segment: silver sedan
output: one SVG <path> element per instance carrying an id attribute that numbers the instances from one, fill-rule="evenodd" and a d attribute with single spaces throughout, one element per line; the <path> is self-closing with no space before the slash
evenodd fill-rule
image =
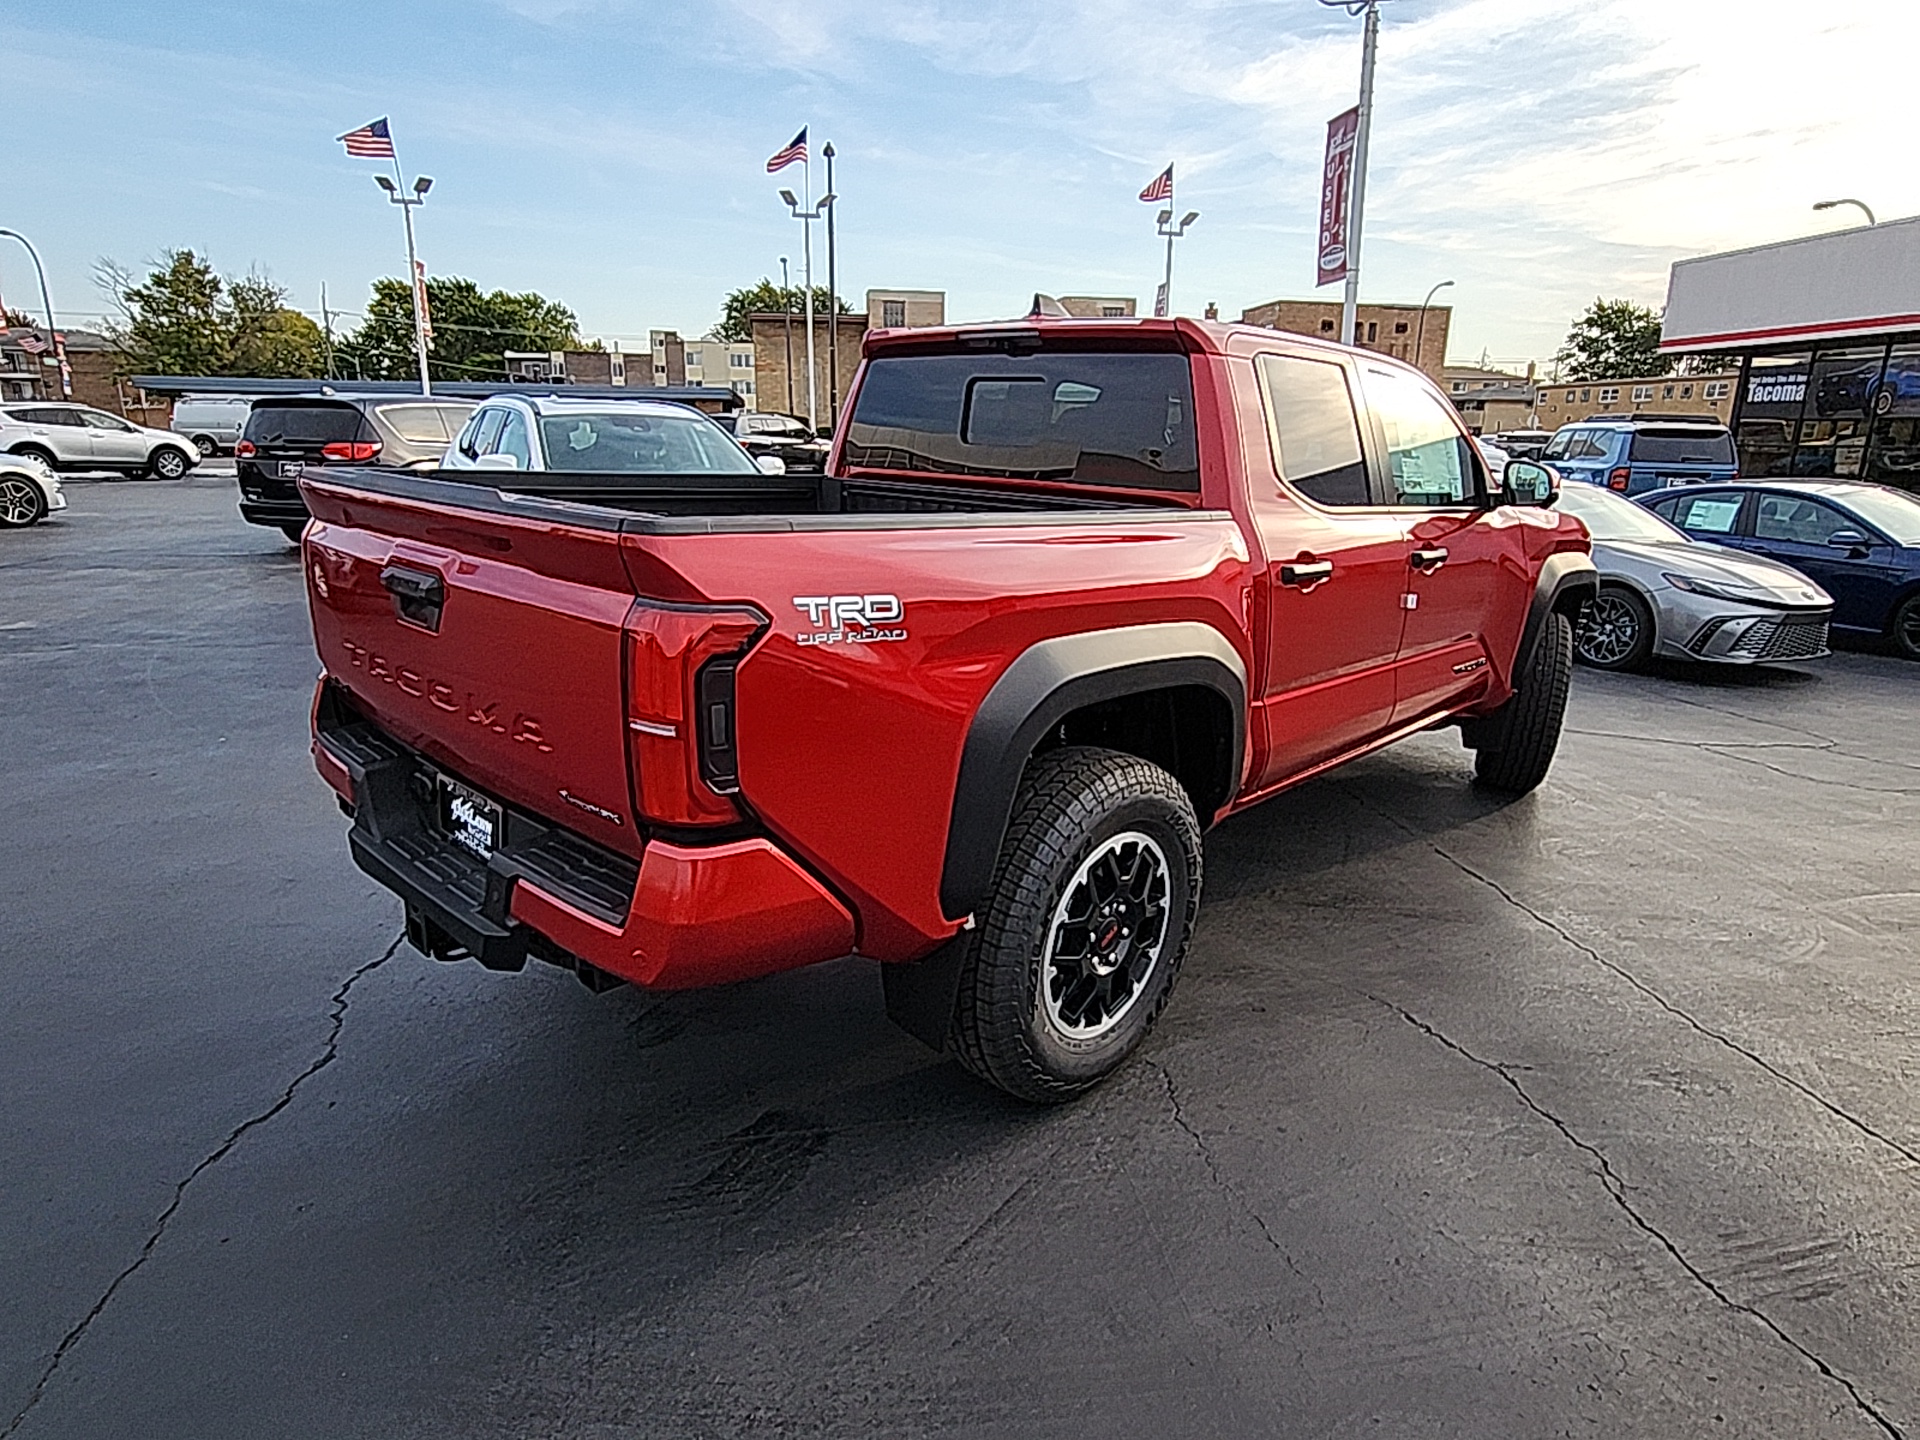
<path id="1" fill-rule="evenodd" d="M 1659 517 L 1620 496 L 1585 482 L 1569 481 L 1562 488 L 1557 506 L 1586 524 L 1602 587 L 1575 630 L 1575 649 L 1579 660 L 1601 669 L 1621 670 L 1637 667 L 1654 654 L 1677 659 L 1742 664 L 1814 659 L 1828 654 L 1828 629 L 1833 599 L 1808 577 L 1784 564 L 1694 540 Z"/>

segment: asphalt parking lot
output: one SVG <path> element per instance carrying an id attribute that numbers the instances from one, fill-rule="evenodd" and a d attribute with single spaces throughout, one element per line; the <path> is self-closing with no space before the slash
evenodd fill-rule
<path id="1" fill-rule="evenodd" d="M 1568 737 L 1545 788 L 1506 806 L 1474 791 L 1455 737 L 1422 736 L 1226 824 L 1210 837 L 1202 924 L 1178 994 L 1142 1060 L 1081 1105 L 1043 1112 L 1004 1100 L 887 1025 L 872 967 L 849 961 L 716 992 L 598 995 L 541 966 L 515 977 L 426 960 L 399 943 L 399 905 L 349 863 L 340 815 L 305 754 L 313 662 L 295 552 L 235 513 L 230 479 L 202 473 L 178 484 L 74 482 L 64 518 L 0 538 L 0 733 L 8 824 L 0 859 L 6 1002 L 0 1009 L 0 1436 L 1185 1436 L 1920 1435 L 1920 763 L 1912 743 L 1920 667 L 1865 653 L 1770 673 L 1577 676 Z"/>

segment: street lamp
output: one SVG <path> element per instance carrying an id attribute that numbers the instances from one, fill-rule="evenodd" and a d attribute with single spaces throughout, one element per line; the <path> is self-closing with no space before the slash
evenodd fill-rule
<path id="1" fill-rule="evenodd" d="M 1823 211 L 1842 206 L 1855 206 L 1865 215 L 1867 226 L 1876 225 L 1876 219 L 1872 210 L 1861 200 L 1849 198 L 1818 201 L 1811 207 L 1816 211 Z"/>
<path id="2" fill-rule="evenodd" d="M 1199 212 L 1192 211 L 1183 216 L 1177 226 L 1170 225 L 1174 210 L 1168 208 L 1157 212 L 1157 233 L 1166 239 L 1166 257 L 1163 284 L 1155 308 L 1156 317 L 1171 316 L 1171 279 L 1175 239 L 1182 237 L 1192 223 L 1199 218 Z"/>
<path id="3" fill-rule="evenodd" d="M 1424 319 L 1434 295 L 1441 289 L 1453 286 L 1455 282 L 1449 279 L 1437 283 L 1430 289 L 1421 305 L 1416 333 L 1416 342 L 1414 352 L 1414 363 L 1417 368 L 1421 368 L 1422 344 L 1424 332 Z"/>
<path id="4" fill-rule="evenodd" d="M 1353 155 L 1345 253 L 1347 266 L 1342 311 L 1342 344 L 1356 344 L 1357 310 L 1364 197 L 1367 170 L 1374 75 L 1379 26 L 1378 0 L 1319 0 L 1325 7 L 1344 9 L 1349 16 L 1365 16 L 1358 120 Z"/>
<path id="5" fill-rule="evenodd" d="M 26 249 L 33 261 L 38 277 L 49 334 L 49 341 L 53 347 L 63 396 L 71 396 L 71 386 L 64 348 L 64 342 L 57 328 L 44 268 L 35 248 L 25 236 L 11 229 L 0 228 L 0 235 L 18 240 Z"/>
<path id="6" fill-rule="evenodd" d="M 413 295 L 415 342 L 422 394 L 431 395 L 428 358 L 424 279 L 417 257 L 412 212 L 413 208 L 422 204 L 433 183 L 430 176 L 417 177 L 413 183 L 411 195 L 402 195 L 394 180 L 383 174 L 376 174 L 373 178 L 391 202 L 403 208 L 408 259 L 408 273 Z"/>
<path id="7" fill-rule="evenodd" d="M 792 314 L 788 257 L 782 256 L 780 260 L 782 271 L 782 285 L 781 289 L 785 339 L 785 352 L 787 391 L 787 412 L 790 416 L 795 409 L 793 366 Z"/>
<path id="8" fill-rule="evenodd" d="M 811 224 L 828 212 L 836 197 L 830 192 L 823 195 L 809 209 L 804 209 L 791 190 L 782 189 L 778 195 L 788 205 L 792 216 L 803 223 L 803 286 L 805 294 L 804 314 L 805 318 L 808 416 L 809 428 L 817 434 L 817 394 L 815 374 L 815 333 L 811 268 Z"/>

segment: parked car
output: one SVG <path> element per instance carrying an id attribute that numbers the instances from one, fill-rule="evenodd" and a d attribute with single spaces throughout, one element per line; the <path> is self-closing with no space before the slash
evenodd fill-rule
<path id="1" fill-rule="evenodd" d="M 753 456 L 774 455 L 781 459 L 787 470 L 798 472 L 823 471 L 831 446 L 829 441 L 818 438 L 802 419 L 782 414 L 759 412 L 738 412 L 710 417 L 725 429 Z"/>
<path id="2" fill-rule="evenodd" d="M 193 446 L 172 431 L 137 425 L 103 411 L 65 402 L 16 402 L 0 406 L 0 450 L 41 460 L 49 469 L 73 471 L 114 471 L 170 480 L 182 478 L 200 459 Z"/>
<path id="3" fill-rule="evenodd" d="M 55 473 L 35 457 L 21 455 L 0 456 L 0 527 L 17 528 L 35 524 L 52 512 L 66 508 L 67 503 Z"/>
<path id="4" fill-rule="evenodd" d="M 171 419 L 171 429 L 192 442 L 203 459 L 230 452 L 241 437 L 252 402 L 249 396 L 186 396 L 175 404 Z"/>
<path id="5" fill-rule="evenodd" d="M 1498 488 L 1502 483 L 1505 471 L 1511 457 L 1510 453 L 1502 447 L 1485 437 L 1475 437 L 1475 444 L 1494 484 Z"/>
<path id="6" fill-rule="evenodd" d="M 253 402 L 235 454 L 240 511 L 248 522 L 280 529 L 296 543 L 309 517 L 296 482 L 305 467 L 376 462 L 398 468 L 434 468 L 476 402 L 436 397 L 323 393 L 314 395 L 261 397 Z"/>
<path id="7" fill-rule="evenodd" d="M 1422 729 L 1458 724 L 1482 784 L 1517 794 L 1543 781 L 1557 743 L 1572 666 L 1571 618 L 1597 589 L 1584 529 L 1550 507 L 1551 472 L 1517 461 L 1494 493 L 1455 410 L 1423 374 L 1386 357 L 1268 329 L 1171 319 L 1081 320 L 1034 317 L 1012 324 L 870 332 L 826 476 L 575 475 L 307 467 L 304 572 L 323 675 L 314 705 L 314 762 L 350 812 L 354 860 L 404 900 L 410 942 L 422 952 L 518 970 L 530 956 L 566 966 L 597 990 L 625 980 L 658 990 L 719 984 L 857 953 L 881 962 L 890 1015 L 991 1082 L 1030 1100 L 1063 1101 L 1097 1084 L 1143 1040 L 1167 999 L 1196 918 L 1205 825 Z M 557 446 L 573 446 L 572 417 L 554 416 Z"/>
<path id="8" fill-rule="evenodd" d="M 642 400 L 579 400 L 557 396 L 512 396 L 492 398 L 474 411 L 441 458 L 442 468 L 614 474 L 723 474 L 784 473 L 777 457 L 758 462 L 709 416 L 677 402 Z"/>
<path id="9" fill-rule="evenodd" d="M 1833 629 L 1864 638 L 1889 640 L 1908 659 L 1920 659 L 1920 498 L 1895 488 L 1850 481 L 1780 480 L 1645 496 L 1640 502 L 1690 535 L 1787 563 L 1806 574 L 1834 597 Z"/>
<path id="10" fill-rule="evenodd" d="M 1561 426 L 1539 457 L 1569 480 L 1580 481 L 1630 495 L 1674 485 L 1729 481 L 1737 477 L 1737 463 L 1731 431 L 1716 419 L 1625 415 L 1617 417 L 1599 416 Z"/>
<path id="11" fill-rule="evenodd" d="M 1552 431 L 1521 429 L 1495 433 L 1489 438 L 1503 449 L 1513 458 L 1537 460 L 1542 458 L 1543 452 L 1554 436 Z"/>
<path id="12" fill-rule="evenodd" d="M 1787 565 L 1696 540 L 1647 509 L 1610 491 L 1589 485 L 1567 485 L 1559 496 L 1559 508 L 1584 522 L 1592 538 L 1592 554 L 1600 579 L 1599 594 L 1575 626 L 1575 655 L 1586 664 L 1611 671 L 1637 668 L 1651 656 L 1734 664 L 1809 660 L 1828 654 L 1828 628 L 1833 612 L 1833 598 L 1806 576 Z"/>

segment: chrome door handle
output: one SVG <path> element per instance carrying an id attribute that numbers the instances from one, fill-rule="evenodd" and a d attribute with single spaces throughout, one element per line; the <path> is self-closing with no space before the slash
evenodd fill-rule
<path id="1" fill-rule="evenodd" d="M 1448 560 L 1449 552 L 1444 546 L 1414 550 L 1411 555 L 1411 562 L 1414 568 L 1424 573 L 1431 573 L 1438 570 Z"/>
<path id="2" fill-rule="evenodd" d="M 1310 587 L 1331 578 L 1334 570 L 1333 562 L 1326 560 L 1309 562 L 1301 561 L 1283 563 L 1278 570 L 1282 586 Z"/>

